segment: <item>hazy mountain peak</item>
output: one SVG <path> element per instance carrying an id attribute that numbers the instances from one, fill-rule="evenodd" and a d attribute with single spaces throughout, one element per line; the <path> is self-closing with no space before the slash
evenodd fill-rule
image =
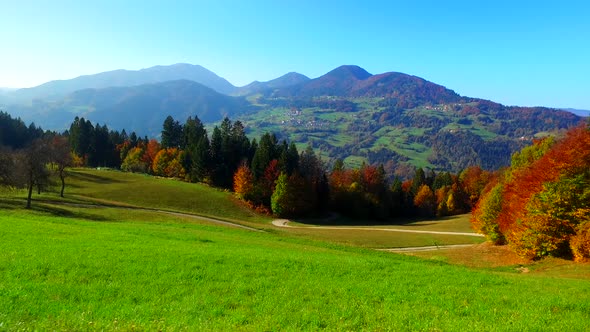
<path id="1" fill-rule="evenodd" d="M 353 78 L 359 80 L 365 80 L 373 75 L 369 73 L 364 69 L 355 65 L 343 65 L 336 68 L 324 75 L 324 76 L 329 77 L 333 77 L 341 79 L 346 79 Z"/>
<path id="2" fill-rule="evenodd" d="M 247 85 L 238 89 L 236 95 L 247 95 L 267 90 L 285 88 L 296 85 L 304 83 L 310 80 L 307 76 L 296 72 L 290 72 L 275 79 L 266 82 L 254 81 Z"/>

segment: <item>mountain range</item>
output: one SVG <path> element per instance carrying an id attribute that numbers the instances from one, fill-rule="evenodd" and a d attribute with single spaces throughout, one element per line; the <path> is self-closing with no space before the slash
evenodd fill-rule
<path id="1" fill-rule="evenodd" d="M 135 71 L 131 70 L 116 70 L 90 75 L 86 75 L 71 79 L 51 81 L 32 88 L 26 88 L 20 89 L 14 92 L 11 97 L 18 101 L 26 101 L 34 99 L 59 99 L 75 91 L 85 89 L 97 89 L 115 87 L 127 87 L 145 84 L 177 80 L 188 80 L 203 84 L 220 93 L 229 94 L 237 88 L 224 79 L 207 69 L 201 66 L 182 63 L 167 66 L 156 66 Z"/>
<path id="2" fill-rule="evenodd" d="M 302 148 L 309 143 L 323 153 L 327 161 L 342 158 L 349 165 L 359 166 L 362 162 L 388 164 L 393 168 L 404 165 L 456 170 L 475 164 L 491 169 L 507 165 L 512 153 L 535 138 L 570 127 L 582 121 L 580 117 L 566 111 L 540 107 L 509 107 L 482 99 L 461 96 L 452 90 L 419 77 L 397 72 L 391 72 L 373 75 L 359 66 L 344 65 L 314 79 L 293 72 L 267 82 L 253 82 L 243 87 L 237 87 L 203 67 L 186 64 L 178 64 L 170 66 L 158 66 L 136 71 L 118 70 L 66 80 L 49 82 L 36 87 L 3 93 L 0 102 L 6 111 L 27 121 L 34 121 L 46 129 L 65 130 L 76 115 L 113 128 L 155 137 L 159 134 L 163 120 L 169 115 L 182 122 L 189 116 L 197 116 L 205 123 L 214 124 L 226 116 L 244 123 L 249 134 L 256 137 L 266 131 L 272 131 L 280 138 L 293 140 Z"/>

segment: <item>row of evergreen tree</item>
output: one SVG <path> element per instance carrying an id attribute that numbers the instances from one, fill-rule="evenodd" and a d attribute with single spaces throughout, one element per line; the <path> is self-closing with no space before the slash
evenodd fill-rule
<path id="1" fill-rule="evenodd" d="M 9 114 L 0 110 L 0 145 L 14 149 L 18 149 L 23 148 L 30 144 L 34 140 L 40 138 L 44 134 L 43 130 L 32 123 L 28 126 L 19 118 L 15 119 Z"/>

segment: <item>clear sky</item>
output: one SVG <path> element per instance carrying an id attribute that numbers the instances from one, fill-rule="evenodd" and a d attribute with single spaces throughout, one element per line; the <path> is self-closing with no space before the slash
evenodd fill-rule
<path id="1" fill-rule="evenodd" d="M 26 87 L 57 79 L 63 79 L 115 69 L 136 69 L 182 62 L 202 65 L 238 86 L 244 85 L 254 80 L 265 81 L 293 71 L 315 78 L 342 64 L 356 64 L 374 74 L 395 71 L 416 75 L 450 88 L 463 95 L 489 99 L 510 105 L 567 107 L 590 109 L 590 5 L 585 1 L 502 1 L 347 1 L 317 0 L 223 1 L 76 0 L 64 1 L 0 0 L 0 87 Z"/>

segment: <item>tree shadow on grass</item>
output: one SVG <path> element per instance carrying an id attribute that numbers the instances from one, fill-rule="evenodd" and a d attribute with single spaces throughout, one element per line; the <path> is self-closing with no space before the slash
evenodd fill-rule
<path id="1" fill-rule="evenodd" d="M 1 198 L 0 199 L 0 210 L 11 210 L 20 209 L 24 208 L 25 204 L 26 204 L 24 200 L 17 199 Z"/>
<path id="2" fill-rule="evenodd" d="M 33 200 L 30 211 L 35 211 L 59 217 L 101 222 L 116 222 L 116 220 L 100 215 L 79 211 L 72 210 L 54 205 L 45 203 L 38 202 Z M 0 210 L 24 210 L 26 205 L 26 199 L 14 199 L 0 198 Z"/>
<path id="3" fill-rule="evenodd" d="M 79 211 L 75 211 L 60 207 L 52 205 L 42 204 L 37 204 L 31 207 L 33 210 L 50 214 L 54 216 L 64 217 L 65 218 L 82 219 L 87 221 L 106 222 L 114 222 L 115 220 L 104 216 L 85 212 Z"/>
<path id="4" fill-rule="evenodd" d="M 98 175 L 79 172 L 68 172 L 68 178 L 77 179 L 83 181 L 96 183 L 105 184 L 121 183 L 124 181 L 117 180 L 110 177 L 106 177 Z"/>

